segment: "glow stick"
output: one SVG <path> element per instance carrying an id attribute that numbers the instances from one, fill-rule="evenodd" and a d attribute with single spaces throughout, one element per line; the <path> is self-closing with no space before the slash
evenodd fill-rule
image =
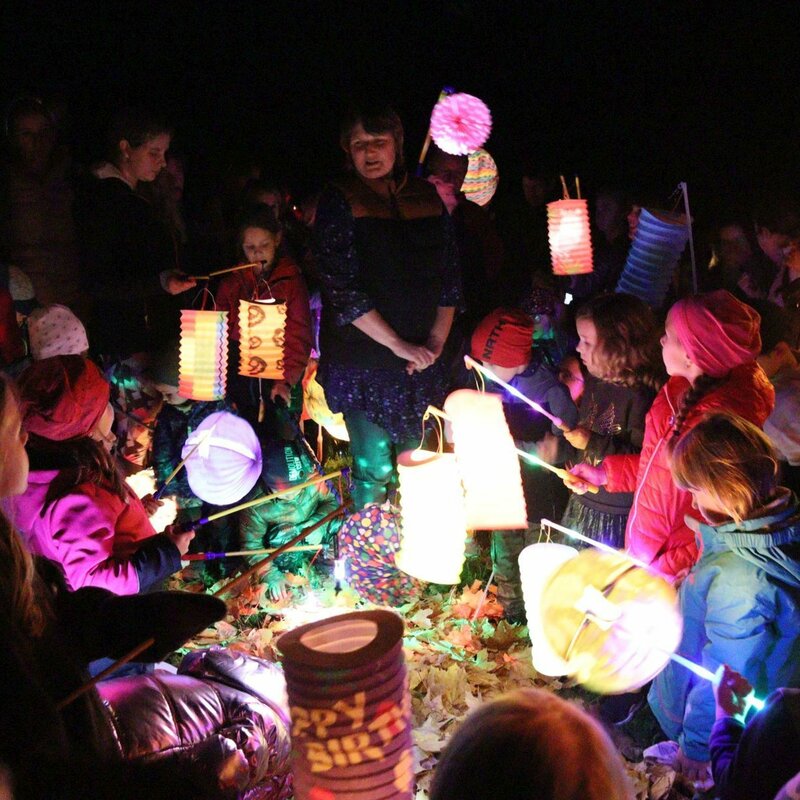
<path id="1" fill-rule="evenodd" d="M 557 427 L 563 429 L 565 428 L 563 421 L 559 418 L 545 410 L 542 406 L 531 399 L 505 381 L 501 379 L 491 371 L 469 356 L 465 355 L 464 360 L 467 367 L 471 369 L 475 369 L 487 378 L 505 389 L 508 393 L 524 402 L 536 411 L 550 420 Z"/>
<path id="2" fill-rule="evenodd" d="M 650 572 L 652 572 L 649 565 L 631 556 L 625 551 L 616 549 L 603 543 L 590 538 L 572 529 L 563 526 L 550 520 L 544 518 L 540 520 L 540 524 L 557 530 L 571 537 L 584 542 L 600 550 L 618 555 L 624 556 L 637 566 Z"/>
<path id="3" fill-rule="evenodd" d="M 563 469 L 550 464 L 536 456 L 525 451 L 517 449 L 517 454 L 531 463 L 538 465 L 554 473 L 564 480 L 571 474 Z M 592 484 L 586 483 L 588 492 L 595 494 L 599 492 L 599 487 Z"/>

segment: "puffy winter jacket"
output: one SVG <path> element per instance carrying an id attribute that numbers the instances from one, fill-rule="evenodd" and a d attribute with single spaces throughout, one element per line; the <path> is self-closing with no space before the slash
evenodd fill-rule
<path id="1" fill-rule="evenodd" d="M 644 438 L 641 454 L 608 455 L 602 463 L 608 478 L 606 489 L 613 492 L 636 492 L 626 528 L 626 549 L 635 557 L 649 564 L 669 580 L 681 580 L 696 562 L 698 553 L 693 532 L 684 523 L 684 516 L 692 510 L 691 495 L 674 484 L 669 467 L 669 442 L 672 435 L 674 420 L 680 409 L 682 399 L 690 386 L 684 378 L 672 377 L 658 394 L 646 417 Z M 763 370 L 753 361 L 733 369 L 725 382 L 705 395 L 689 412 L 683 424 L 684 433 L 693 427 L 705 413 L 718 410 L 729 410 L 762 427 L 774 404 L 774 390 Z"/>
<path id="2" fill-rule="evenodd" d="M 117 594 L 132 594 L 149 589 L 180 568 L 180 552 L 168 537 L 156 534 L 139 499 L 130 491 L 126 503 L 110 491 L 98 485 L 87 483 L 78 486 L 75 491 L 45 506 L 45 499 L 51 483 L 58 474 L 57 470 L 30 471 L 28 486 L 25 493 L 8 501 L 9 516 L 23 537 L 32 553 L 46 557 L 60 566 L 68 586 L 73 591 L 86 585 L 107 589 Z"/>
<path id="3" fill-rule="evenodd" d="M 800 687 L 800 508 L 795 497 L 783 489 L 783 496 L 757 518 L 717 526 L 699 525 L 698 541 L 703 555 L 680 588 L 680 602 L 685 627 L 678 653 L 714 672 L 724 662 L 745 676 L 762 699 L 777 687 Z M 665 734 L 678 741 L 687 757 L 706 762 L 709 758 L 709 741 L 715 717 L 715 705 L 711 683 L 694 675 L 682 666 L 671 662 L 655 679 L 647 699 Z"/>

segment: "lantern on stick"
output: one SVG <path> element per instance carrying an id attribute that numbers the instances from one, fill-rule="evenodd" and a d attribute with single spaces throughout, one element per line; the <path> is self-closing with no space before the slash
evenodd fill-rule
<path id="1" fill-rule="evenodd" d="M 430 123 L 430 133 L 437 146 L 445 152 L 455 155 L 467 155 L 483 146 L 490 134 L 492 125 L 491 112 L 484 102 L 478 98 L 465 93 L 452 93 L 440 97 L 432 112 Z"/>
<path id="2" fill-rule="evenodd" d="M 444 409 L 452 425 L 456 461 L 465 492 L 466 524 L 469 529 L 527 529 L 527 515 L 522 485 L 521 473 L 516 448 L 505 419 L 500 396 L 466 389 L 452 392 L 445 402 Z"/>
<path id="3" fill-rule="evenodd" d="M 590 232 L 588 206 L 586 199 L 564 199 L 547 204 L 548 228 L 548 235 L 553 273 L 557 275 L 572 275 L 590 273 L 593 269 L 593 257 Z"/>
<path id="4" fill-rule="evenodd" d="M 276 645 L 282 654 L 292 723 L 292 767 L 295 797 L 300 800 L 411 800 L 413 793 L 413 770 L 410 703 L 405 662 L 402 646 L 403 626 L 401 618 L 387 609 L 349 613 L 304 625 L 281 636 Z"/>
<path id="5" fill-rule="evenodd" d="M 254 301 L 240 300 L 239 311 L 240 335 L 240 359 L 239 374 L 246 377 L 280 380 L 284 379 L 285 330 L 287 313 L 287 305 L 273 300 Z"/>
<path id="6" fill-rule="evenodd" d="M 179 395 L 188 399 L 206 401 L 222 400 L 225 396 L 228 355 L 228 312 L 209 310 L 182 310 L 179 361 Z"/>
<path id="7" fill-rule="evenodd" d="M 496 191 L 499 181 L 498 167 L 492 157 L 483 147 L 469 153 L 468 169 L 461 189 L 469 200 L 479 205 L 484 206 L 490 202 Z"/>
<path id="8" fill-rule="evenodd" d="M 402 522 L 401 546 L 396 558 L 397 566 L 406 573 L 422 580 L 442 584 L 458 584 L 464 562 L 467 525 L 464 495 L 455 456 L 450 453 L 438 453 L 420 450 L 402 452 L 396 460 L 400 487 Z"/>

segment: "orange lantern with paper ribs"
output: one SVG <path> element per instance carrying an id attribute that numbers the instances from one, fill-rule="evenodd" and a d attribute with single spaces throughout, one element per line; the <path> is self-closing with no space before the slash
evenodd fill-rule
<path id="1" fill-rule="evenodd" d="M 204 310 L 182 310 L 179 361 L 179 396 L 189 399 L 203 401 L 212 401 L 224 399 L 225 394 L 228 357 L 228 313 L 224 311 Z"/>
<path id="2" fill-rule="evenodd" d="M 573 275 L 593 272 L 593 255 L 590 234 L 588 206 L 586 199 L 565 199 L 547 204 L 548 234 L 553 273 L 557 275 Z"/>
<path id="3" fill-rule="evenodd" d="M 273 300 L 250 301 L 239 300 L 240 347 L 240 357 L 239 374 L 246 377 L 274 380 L 285 380 L 284 363 L 287 305 Z"/>

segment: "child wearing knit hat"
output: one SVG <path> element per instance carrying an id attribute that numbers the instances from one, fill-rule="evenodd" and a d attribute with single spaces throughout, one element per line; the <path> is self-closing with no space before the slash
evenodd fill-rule
<path id="1" fill-rule="evenodd" d="M 492 312 L 478 324 L 471 340 L 471 354 L 499 377 L 561 419 L 567 429 L 574 427 L 578 421 L 577 409 L 566 386 L 558 380 L 555 371 L 533 355 L 534 320 L 520 309 L 500 308 Z M 566 495 L 559 479 L 551 473 L 524 463 L 522 467 L 523 483 L 530 524 L 527 531 L 494 531 L 492 535 L 492 556 L 499 599 L 509 619 L 523 618 L 524 611 L 517 558 L 524 547 L 538 540 L 538 522 L 543 517 L 562 514 L 566 503 Z M 560 462 L 559 445 L 563 440 L 563 432 L 516 398 L 504 396 L 504 408 L 511 432 L 519 447 L 536 452 L 547 461 Z"/>

